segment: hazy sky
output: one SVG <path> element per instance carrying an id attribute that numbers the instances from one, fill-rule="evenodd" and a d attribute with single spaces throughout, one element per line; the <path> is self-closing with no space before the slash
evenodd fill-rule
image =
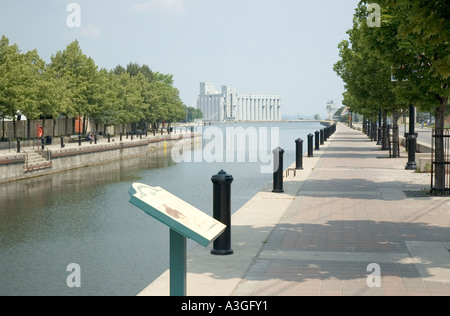
<path id="1" fill-rule="evenodd" d="M 63 50 L 73 40 L 78 39 L 84 53 L 93 58 L 98 66 L 109 69 L 132 62 L 149 65 L 152 70 L 174 75 L 175 84 L 184 103 L 189 106 L 194 104 L 199 93 L 199 83 L 205 81 L 216 83 L 216 90 L 226 84 L 236 86 L 238 93 L 259 94 L 279 94 L 282 98 L 282 114 L 306 116 L 318 113 L 324 118 L 326 114 L 325 108 L 328 100 L 333 100 L 340 105 L 344 88 L 343 82 L 332 70 L 333 64 L 339 59 L 337 45 L 347 37 L 346 31 L 352 26 L 352 19 L 358 0 L 134 0 L 81 0 L 77 1 L 55 0 L 0 0 L 0 36 L 5 35 L 24 52 L 36 48 L 42 58 L 48 62 L 57 51 Z M 67 20 L 72 13 L 67 11 L 67 6 L 72 3 L 79 4 L 81 27 L 68 27 Z"/>

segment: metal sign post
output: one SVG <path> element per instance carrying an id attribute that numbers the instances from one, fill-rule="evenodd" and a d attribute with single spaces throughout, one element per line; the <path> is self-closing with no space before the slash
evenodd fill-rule
<path id="1" fill-rule="evenodd" d="M 187 260 L 186 249 L 186 238 L 192 239 L 204 247 L 206 247 L 223 233 L 227 229 L 225 225 L 173 195 L 159 187 L 151 187 L 144 184 L 135 183 L 128 192 L 131 196 L 130 203 L 144 211 L 170 228 L 170 292 L 171 296 L 186 296 L 186 290 Z"/>
<path id="2" fill-rule="evenodd" d="M 186 296 L 186 283 L 187 267 L 186 238 L 182 235 L 175 231 L 170 228 L 170 296 Z"/>

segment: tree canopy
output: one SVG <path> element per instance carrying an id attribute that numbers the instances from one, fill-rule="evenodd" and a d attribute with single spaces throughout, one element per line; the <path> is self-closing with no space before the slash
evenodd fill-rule
<path id="1" fill-rule="evenodd" d="M 101 69 L 96 65 L 93 59 L 84 54 L 77 40 L 69 44 L 63 51 L 59 51 L 51 57 L 50 63 L 46 64 L 39 56 L 36 50 L 25 53 L 21 52 L 16 44 L 10 44 L 9 39 L 3 36 L 0 41 L 0 119 L 11 119 L 15 120 L 17 115 L 22 114 L 29 119 L 38 119 L 53 118 L 63 115 L 67 117 L 83 116 L 92 119 L 95 123 L 109 125 L 134 123 L 157 124 L 163 122 L 171 123 L 186 119 L 186 109 L 179 96 L 179 91 L 174 85 L 173 75 L 156 72 L 152 71 L 148 65 L 141 65 L 132 62 L 125 67 L 119 65 L 113 70 Z"/>
<path id="2" fill-rule="evenodd" d="M 444 127 L 444 117 L 449 103 L 450 87 L 450 6 L 447 0 L 426 1 L 416 0 L 381 0 L 377 2 L 381 10 L 379 19 L 381 23 L 375 27 L 373 23 L 368 23 L 373 13 L 368 9 L 371 1 L 361 0 L 355 11 L 353 28 L 348 31 L 349 39 L 339 43 L 340 59 L 333 68 L 345 83 L 344 103 L 355 111 L 372 119 L 379 108 L 394 115 L 412 104 L 421 110 L 434 113 L 436 121 L 435 130 L 436 135 L 442 135 Z M 436 171 L 437 186 L 442 188 L 443 182 L 441 163 L 444 159 L 443 137 L 435 137 L 436 160 L 437 164 Z"/>

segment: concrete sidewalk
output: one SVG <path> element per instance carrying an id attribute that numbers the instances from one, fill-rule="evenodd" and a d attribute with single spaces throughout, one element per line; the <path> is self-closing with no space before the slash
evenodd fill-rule
<path id="1" fill-rule="evenodd" d="M 285 194 L 271 193 L 271 184 L 232 216 L 232 247 L 236 254 L 226 257 L 217 257 L 209 254 L 211 248 L 196 247 L 188 253 L 188 265 L 187 294 L 191 296 L 219 296 L 356 295 L 450 295 L 450 200 L 446 198 L 430 197 L 423 194 L 424 189 L 430 189 L 430 175 L 405 170 L 407 158 L 391 159 L 363 134 L 340 124 L 336 133 L 320 150 L 314 152 L 314 158 L 304 158 L 304 170 L 285 178 Z M 139 295 L 169 295 L 169 270 Z"/>
<path id="2" fill-rule="evenodd" d="M 450 295 L 450 202 L 448 198 L 426 197 L 421 189 L 430 189 L 430 175 L 403 170 L 408 159 L 391 159 L 362 133 L 339 124 L 338 130 L 310 176 L 303 183 L 294 201 L 270 235 L 257 259 L 234 291 L 232 295 L 385 295 L 389 296 L 406 295 Z M 379 271 L 380 279 L 372 277 L 368 276 Z"/>

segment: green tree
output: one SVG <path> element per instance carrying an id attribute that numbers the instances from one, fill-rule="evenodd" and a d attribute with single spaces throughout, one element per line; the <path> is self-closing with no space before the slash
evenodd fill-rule
<path id="1" fill-rule="evenodd" d="M 117 102 L 116 107 L 115 105 L 118 120 L 121 124 L 126 125 L 126 124 L 139 122 L 144 116 L 145 105 L 140 89 L 140 84 L 139 80 L 140 76 L 136 78 L 131 78 L 128 73 L 124 73 L 116 78 L 115 87 Z"/>
<path id="2" fill-rule="evenodd" d="M 443 135 L 445 114 L 449 104 L 450 64 L 450 7 L 446 0 L 438 0 L 431 2 L 425 2 L 417 0 L 382 0 L 378 2 L 383 10 L 382 23 L 381 28 L 374 28 L 373 32 L 378 35 L 372 46 L 390 63 L 394 75 L 398 79 L 398 83 L 394 89 L 398 101 L 404 104 L 412 103 L 423 111 L 434 112 L 436 120 L 435 131 L 436 135 Z M 445 166 L 441 163 L 445 162 L 444 141 L 443 137 L 435 137 L 436 161 L 436 189 L 441 190 L 445 188 Z M 361 1 L 362 6 L 369 1 Z"/>
<path id="3" fill-rule="evenodd" d="M 173 75 L 168 75 L 157 72 L 153 72 L 148 65 L 140 65 L 136 63 L 131 63 L 124 67 L 119 65 L 112 71 L 116 74 L 120 74 L 127 73 L 131 78 L 135 78 L 139 83 L 139 88 L 144 104 L 143 119 L 147 125 L 148 122 L 157 128 L 160 123 L 165 122 L 170 123 L 181 120 L 185 118 L 185 112 L 183 108 L 183 104 L 179 96 L 179 91 L 173 85 Z"/>
<path id="4" fill-rule="evenodd" d="M 51 59 L 50 67 L 57 79 L 62 80 L 67 88 L 67 93 L 69 100 L 65 109 L 66 117 L 72 116 L 82 116 L 86 118 L 96 113 L 101 97 L 100 75 L 93 59 L 88 57 L 83 53 L 77 40 L 67 46 L 65 50 L 57 52 Z M 83 132 L 87 131 L 86 130 L 87 119 L 83 127 Z"/>
<path id="5" fill-rule="evenodd" d="M 20 114 L 25 114 L 34 117 L 41 115 L 39 110 L 40 101 L 37 94 L 41 83 L 40 79 L 41 75 L 44 71 L 45 64 L 39 57 L 37 51 L 35 50 L 22 54 L 17 45 L 9 45 L 9 39 L 3 36 L 0 42 L 0 114 L 3 121 L 7 118 L 11 118 L 13 122 L 13 137 L 17 138 L 16 127 L 16 116 Z M 5 131 L 3 127 L 3 134 L 2 138 L 5 138 Z"/>
<path id="6" fill-rule="evenodd" d="M 184 106 L 184 112 L 186 116 L 187 121 L 190 122 L 191 122 L 196 119 L 201 119 L 203 118 L 203 114 L 201 110 L 193 107 L 188 107 Z"/>
<path id="7" fill-rule="evenodd" d="M 108 71 L 105 69 L 101 69 L 98 74 L 98 84 L 101 89 L 98 95 L 97 106 L 96 110 L 92 113 L 91 112 L 91 117 L 96 125 L 96 129 L 98 132 L 98 125 L 103 124 L 105 129 L 104 132 L 106 132 L 106 128 L 111 125 L 120 124 L 119 115 L 119 111 L 121 107 L 121 103 L 118 99 L 119 77 L 112 72 Z"/>

